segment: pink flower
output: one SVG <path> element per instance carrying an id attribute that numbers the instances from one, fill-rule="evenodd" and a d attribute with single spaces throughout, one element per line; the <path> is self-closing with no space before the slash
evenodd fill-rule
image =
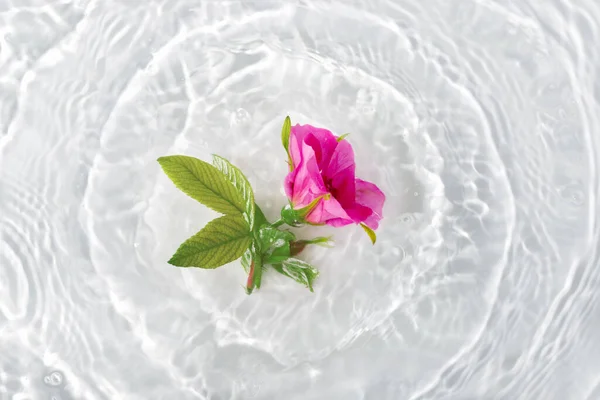
<path id="1" fill-rule="evenodd" d="M 289 140 L 289 155 L 292 163 L 291 170 L 285 180 L 285 189 L 294 209 L 298 210 L 311 204 L 314 200 L 319 199 L 313 209 L 306 215 L 305 220 L 313 224 L 325 224 L 336 227 L 344 226 L 353 223 L 361 223 L 374 230 L 378 228 L 385 199 L 384 193 L 374 184 L 355 177 L 355 163 L 353 149 L 348 141 L 335 136 L 328 130 L 307 125 L 296 125 L 291 128 Z"/>

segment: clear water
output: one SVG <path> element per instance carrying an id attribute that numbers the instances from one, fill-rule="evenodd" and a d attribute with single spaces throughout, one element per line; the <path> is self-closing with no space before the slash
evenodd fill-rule
<path id="1" fill-rule="evenodd" d="M 600 272 L 598 256 L 598 163 L 600 116 L 600 4 L 594 0 L 354 0 L 350 1 L 82 0 L 0 0 L 0 399 L 232 399 L 397 400 L 453 399 L 600 400 Z M 160 170 L 156 157 L 181 153 L 206 159 L 216 152 L 245 170 L 268 217 L 274 218 L 285 201 L 281 185 L 286 169 L 278 132 L 287 113 L 296 122 L 318 124 L 339 133 L 351 132 L 361 178 L 377 182 L 389 196 L 377 245 L 373 247 L 359 227 L 334 230 L 336 248 L 308 250 L 303 257 L 322 269 L 315 293 L 268 271 L 261 290 L 249 297 L 241 289 L 246 276 L 237 262 L 214 271 L 174 268 L 165 263 L 179 243 L 198 230 L 215 215 L 176 190 Z"/>

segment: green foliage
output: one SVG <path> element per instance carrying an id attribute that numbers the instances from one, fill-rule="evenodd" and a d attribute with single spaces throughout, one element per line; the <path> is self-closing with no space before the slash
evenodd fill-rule
<path id="1" fill-rule="evenodd" d="M 237 190 L 233 183 L 230 182 L 224 174 L 212 165 L 193 157 L 177 155 L 179 156 L 171 156 L 161 157 L 157 160 L 166 174 L 179 189 L 202 204 L 210 208 L 219 213 L 228 215 L 244 213 L 246 210 L 244 195 Z"/>
<path id="2" fill-rule="evenodd" d="M 213 269 L 219 267 L 237 259 L 243 254 L 252 242 L 251 233 L 246 222 L 240 213 L 237 215 L 226 215 L 209 222 L 203 229 L 183 243 L 169 261 L 170 264 L 182 267 L 195 267 L 207 269 Z"/>

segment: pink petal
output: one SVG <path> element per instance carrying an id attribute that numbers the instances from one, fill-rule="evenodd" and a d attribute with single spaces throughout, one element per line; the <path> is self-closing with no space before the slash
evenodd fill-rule
<path id="1" fill-rule="evenodd" d="M 351 144 L 346 140 L 341 140 L 336 147 L 331 159 L 327 168 L 324 172 L 328 177 L 332 177 L 341 172 L 349 168 L 353 169 L 355 168 L 354 153 Z"/>
<path id="2" fill-rule="evenodd" d="M 311 203 L 314 199 L 327 193 L 326 189 L 321 176 L 313 149 L 305 143 L 303 143 L 300 164 L 294 169 L 295 175 L 293 178 L 293 185 L 291 189 L 292 195 L 291 199 L 295 209 L 299 209 Z"/>
<path id="3" fill-rule="evenodd" d="M 333 154 L 338 144 L 336 137 L 329 131 L 324 129 L 315 128 L 311 133 L 306 135 L 304 141 L 314 149 L 319 169 L 323 170 L 328 165 Z"/>
<path id="4" fill-rule="evenodd" d="M 372 213 L 362 222 L 370 228 L 374 230 L 378 228 L 379 222 L 383 216 L 383 207 L 385 200 L 385 195 L 375 184 L 360 179 L 356 179 L 356 203 L 372 210 Z"/>
<path id="5" fill-rule="evenodd" d="M 347 169 L 339 173 L 331 179 L 327 177 L 324 178 L 325 184 L 330 183 L 328 189 L 344 208 L 347 209 L 351 207 L 355 204 L 355 181 L 354 168 L 347 168 Z"/>
<path id="6" fill-rule="evenodd" d="M 342 227 L 353 223 L 354 221 L 350 219 L 337 218 L 335 219 L 331 219 L 327 221 L 327 225 L 334 227 Z"/>
<path id="7" fill-rule="evenodd" d="M 286 194 L 289 199 L 292 199 L 293 195 L 293 190 L 295 178 L 297 174 L 298 169 L 294 169 L 287 174 L 284 181 L 284 187 Z"/>
<path id="8" fill-rule="evenodd" d="M 355 223 L 359 223 L 363 222 L 369 218 L 374 212 L 368 207 L 355 203 L 350 207 L 345 210 Z"/>
<path id="9" fill-rule="evenodd" d="M 349 208 L 353 206 L 355 202 L 355 169 L 354 154 L 351 146 L 349 142 L 343 140 L 336 148 L 332 156 L 327 169 L 324 174 L 324 182 L 330 189 L 335 198 L 341 203 L 344 208 Z"/>
<path id="10" fill-rule="evenodd" d="M 302 146 L 305 137 L 310 131 L 304 126 L 298 124 L 291 127 L 289 142 L 289 151 L 292 161 L 294 169 L 301 163 L 302 157 Z"/>
<path id="11" fill-rule="evenodd" d="M 353 222 L 352 220 L 338 201 L 335 198 L 331 197 L 327 200 L 324 199 L 320 201 L 312 212 L 305 218 L 312 223 L 325 223 L 334 226 L 341 226 L 349 224 Z M 334 220 L 336 222 L 329 223 Z"/>
<path id="12" fill-rule="evenodd" d="M 291 127 L 289 146 L 289 151 L 294 167 L 298 166 L 300 162 L 302 153 L 302 144 L 306 142 L 314 149 L 318 164 L 321 169 L 328 163 L 332 153 L 337 145 L 337 141 L 335 137 L 329 130 L 308 125 L 301 125 L 297 124 Z"/>

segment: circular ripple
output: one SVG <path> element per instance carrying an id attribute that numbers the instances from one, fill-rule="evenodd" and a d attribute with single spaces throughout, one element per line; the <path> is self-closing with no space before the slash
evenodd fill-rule
<path id="1" fill-rule="evenodd" d="M 159 397 L 196 398 L 362 398 L 402 399 L 483 398 L 586 398 L 583 387 L 594 394 L 599 364 L 595 360 L 597 263 L 596 166 L 598 143 L 590 133 L 597 125 L 597 37 L 598 6 L 586 0 L 572 6 L 558 2 L 446 2 L 442 1 L 306 2 L 297 5 L 268 2 L 204 2 L 175 0 L 145 4 L 79 1 L 38 24 L 59 27 L 41 41 L 24 40 L 31 28 L 25 19 L 36 7 L 1 14 L 0 68 L 12 78 L 0 81 L 8 95 L 0 98 L 0 182 L 12 182 L 0 188 L 0 205 L 10 204 L 0 226 L 0 262 L 17 268 L 2 270 L 9 300 L 0 304 L 0 324 L 20 348 L 57 355 L 34 380 L 18 369 L 0 377 L 1 392 L 31 394 L 33 380 L 62 399 L 63 380 L 87 398 L 123 396 Z M 180 243 L 216 216 L 175 189 L 160 170 L 155 158 L 168 154 L 187 154 L 207 160 L 213 152 L 230 159 L 248 175 L 264 210 L 272 220 L 285 203 L 281 185 L 287 169 L 277 135 L 286 113 L 295 121 L 329 127 L 337 133 L 351 132 L 360 177 L 379 183 L 388 196 L 377 245 L 373 247 L 360 229 L 304 229 L 301 235 L 334 234 L 335 249 L 312 248 L 301 255 L 322 270 L 314 294 L 268 270 L 261 290 L 249 297 L 243 293 L 244 272 L 237 263 L 212 271 L 173 268 L 165 263 Z M 563 366 L 582 365 L 577 388 L 565 384 Z M 51 379 L 57 367 L 66 375 Z"/>
<path id="2" fill-rule="evenodd" d="M 98 200 L 120 187 L 128 189 L 119 203 L 90 200 L 91 218 L 97 231 L 117 229 L 121 235 L 102 238 L 103 245 L 117 250 L 126 261 L 137 256 L 135 271 L 150 285 L 168 296 L 175 314 L 191 301 L 215 322 L 215 339 L 221 346 L 249 344 L 270 354 L 280 363 L 292 367 L 308 361 L 313 362 L 350 347 L 362 336 L 387 325 L 385 338 L 404 351 L 443 354 L 421 371 L 437 370 L 480 329 L 490 311 L 510 236 L 513 203 L 506 175 L 493 140 L 494 132 L 507 120 L 491 121 L 480 99 L 458 82 L 470 79 L 450 57 L 418 37 L 382 23 L 379 18 L 357 24 L 357 16 L 350 8 L 331 22 L 327 11 L 299 9 L 290 17 L 293 24 L 281 25 L 279 16 L 259 16 L 250 23 L 224 27 L 218 34 L 201 31 L 190 33 L 154 56 L 151 73 L 139 73 L 104 132 L 102 153 L 91 178 Z M 338 245 L 332 250 L 313 249 L 304 256 L 322 269 L 315 295 L 268 271 L 263 288 L 255 296 L 246 297 L 240 287 L 244 279 L 242 269 L 235 264 L 215 271 L 177 270 L 163 263 L 180 243 L 215 216 L 182 194 L 163 176 L 154 160 L 160 155 L 183 153 L 207 159 L 212 152 L 226 156 L 247 173 L 266 212 L 273 217 L 286 200 L 279 194 L 285 169 L 276 135 L 286 112 L 296 121 L 330 127 L 338 133 L 351 132 L 360 176 L 380 183 L 388 197 L 378 245 L 372 248 L 359 229 L 332 230 Z M 159 317 L 147 305 L 134 302 L 133 309 L 146 308 L 145 323 L 150 335 L 160 335 L 151 321 Z M 301 36 L 307 48 L 300 52 L 295 43 L 269 36 L 259 40 L 268 31 L 283 37 Z M 347 55 L 341 64 L 330 51 L 332 42 Z M 334 28 L 355 24 L 354 35 L 344 36 Z M 121 236 L 136 238 L 136 247 L 123 248 Z M 98 258 L 94 264 L 109 271 L 117 267 Z M 150 171 L 156 175 L 154 187 L 146 184 Z M 118 283 L 120 293 L 127 292 L 127 281 Z M 387 83 L 391 77 L 398 77 L 396 86 Z M 199 54 L 197 43 L 202 43 L 205 50 Z M 125 129 L 130 140 L 123 144 Z M 197 321 L 199 330 L 207 321 Z M 127 163 L 134 157 L 139 163 Z"/>

